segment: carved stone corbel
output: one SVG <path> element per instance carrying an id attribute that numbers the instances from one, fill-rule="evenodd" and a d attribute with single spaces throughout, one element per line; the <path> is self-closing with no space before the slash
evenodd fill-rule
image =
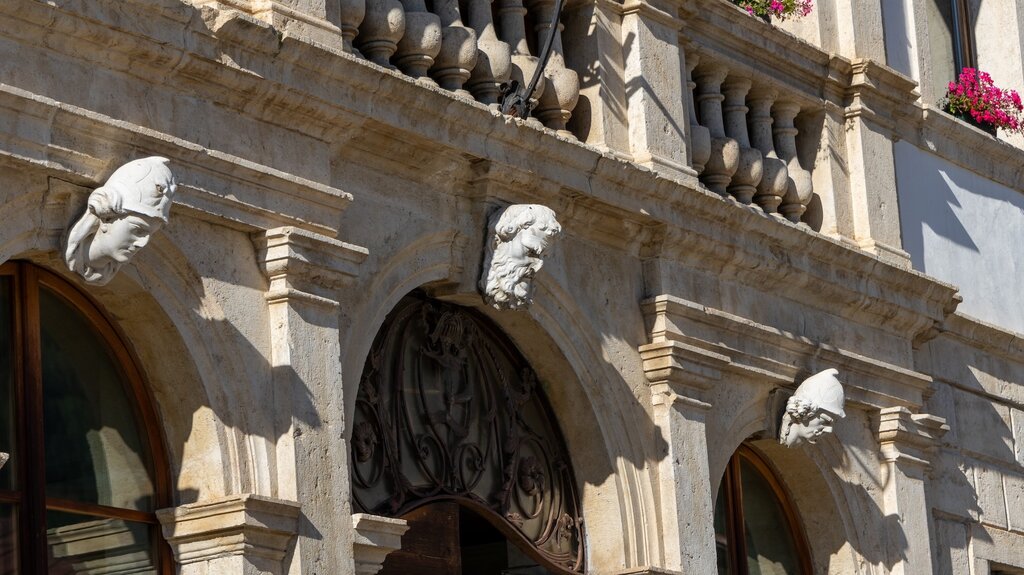
<path id="1" fill-rule="evenodd" d="M 544 263 L 543 256 L 553 238 L 561 233 L 561 226 L 555 218 L 554 212 L 545 206 L 533 204 L 515 204 L 493 213 L 489 221 L 485 258 L 479 285 L 486 303 L 497 309 L 523 309 L 531 305 L 534 289 L 533 279 Z"/>
<path id="2" fill-rule="evenodd" d="M 353 548 L 356 575 L 374 575 L 379 572 L 387 555 L 401 548 L 401 538 L 409 528 L 408 522 L 402 519 L 384 517 L 363 513 L 352 514 L 352 523 L 355 533 Z"/>
<path id="3" fill-rule="evenodd" d="M 157 511 L 157 516 L 162 525 L 164 537 L 172 548 L 175 559 L 182 567 L 181 574 L 216 573 L 226 575 L 251 573 L 254 569 L 261 573 L 283 574 L 282 561 L 291 540 L 298 533 L 299 503 L 250 494 L 225 497 L 210 501 L 194 503 Z"/>

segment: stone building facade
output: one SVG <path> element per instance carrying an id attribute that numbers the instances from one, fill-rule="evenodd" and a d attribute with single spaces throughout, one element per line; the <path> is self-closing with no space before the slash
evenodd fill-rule
<path id="1" fill-rule="evenodd" d="M 1024 240 L 1023 139 L 988 134 L 938 110 L 949 44 L 1009 88 L 1024 86 L 1024 10 L 1013 0 L 820 0 L 808 18 L 766 24 L 725 0 L 568 0 L 531 119 L 498 112 L 499 84 L 532 77 L 557 6 L 549 0 L 9 0 L 0 3 L 0 378 L 10 460 L 0 473 L 0 570 L 11 573 L 350 574 L 464 572 L 502 556 L 476 573 L 623 573 L 1020 574 L 1024 568 L 1024 272 L 1015 249 Z M 131 160 L 160 156 L 172 174 L 149 205 L 172 200 L 166 222 L 151 213 L 103 282 L 89 281 L 67 259 L 73 225 L 92 213 L 96 235 L 142 214 L 112 174 Z M 776 440 L 786 401 L 805 377 L 835 368 L 845 389 L 845 415 L 814 443 L 787 449 Z M 504 241 L 523 249 L 516 304 L 489 305 L 483 298 L 493 254 Z M 544 206 L 554 215 L 540 240 L 494 232 L 509 206 Z M 92 198 L 101 185 L 116 198 L 107 217 Z M 756 493 L 749 468 L 771 489 Z"/>

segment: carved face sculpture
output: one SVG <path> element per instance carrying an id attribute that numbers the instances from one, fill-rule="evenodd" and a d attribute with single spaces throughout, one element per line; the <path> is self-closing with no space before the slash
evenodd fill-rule
<path id="1" fill-rule="evenodd" d="M 121 267 L 131 259 L 168 220 L 172 199 L 176 189 L 176 182 L 167 165 L 169 160 L 159 157 L 149 157 L 127 163 L 116 170 L 104 185 L 90 194 L 86 212 L 69 230 L 65 238 L 64 257 L 69 269 L 78 273 L 90 284 L 101 285 L 108 283 Z"/>
<path id="2" fill-rule="evenodd" d="M 497 309 L 519 309 L 532 303 L 533 278 L 543 265 L 542 257 L 552 238 L 561 232 L 561 227 L 555 218 L 554 212 L 545 206 L 529 204 L 510 206 L 497 213 L 491 220 L 493 235 L 489 243 L 485 263 L 485 277 L 481 283 L 486 301 Z"/>
<path id="3" fill-rule="evenodd" d="M 353 430 L 352 446 L 354 451 L 356 461 L 360 463 L 365 463 L 371 459 L 375 450 L 378 440 L 371 424 L 365 420 L 357 423 Z"/>
<path id="4" fill-rule="evenodd" d="M 845 400 L 843 389 L 837 377 L 838 373 L 837 369 L 828 369 L 805 380 L 787 403 L 780 428 L 780 442 L 788 447 L 793 447 L 805 442 L 813 444 L 823 435 L 832 432 L 834 420 L 845 416 L 843 405 Z"/>

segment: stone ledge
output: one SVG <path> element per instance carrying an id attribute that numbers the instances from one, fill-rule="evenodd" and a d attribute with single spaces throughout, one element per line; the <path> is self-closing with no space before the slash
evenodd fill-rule
<path id="1" fill-rule="evenodd" d="M 121 19 L 121 26 L 140 25 L 138 30 L 110 28 L 82 17 L 80 4 L 71 4 L 61 12 L 62 28 L 64 41 L 82 40 L 82 53 L 102 39 L 106 67 L 139 75 L 150 62 L 177 61 L 171 87 L 219 102 L 227 109 L 338 142 L 359 141 L 361 146 L 403 146 L 414 154 L 396 154 L 376 160 L 421 176 L 445 165 L 444 173 L 465 176 L 450 183 L 449 188 L 471 187 L 472 166 L 482 158 L 532 183 L 527 188 L 497 187 L 488 194 L 501 200 L 543 203 L 572 214 L 565 223 L 566 232 L 610 244 L 628 252 L 637 250 L 637 236 L 647 236 L 657 257 L 716 272 L 721 279 L 779 287 L 779 295 L 816 308 L 833 309 L 839 303 L 855 321 L 897 332 L 925 334 L 949 313 L 955 289 L 917 272 L 902 269 L 826 236 L 792 225 L 701 189 L 695 178 L 670 179 L 609 154 L 503 117 L 483 106 L 428 87 L 346 54 L 284 37 L 268 55 L 217 37 L 202 19 L 166 20 L 182 34 L 176 39 L 161 29 L 161 42 L 146 36 L 156 24 L 138 25 L 139 17 Z M 185 141 L 126 122 L 112 123 L 90 114 L 75 132 L 144 145 L 162 141 L 168 149 L 154 150 L 174 159 L 187 146 L 183 161 L 203 163 L 203 151 Z M 242 212 L 268 217 L 282 210 L 274 194 L 254 194 L 241 210 L 234 203 L 196 209 L 229 224 Z M 27 0 L 0 5 L 0 10 L 31 25 L 53 20 L 52 8 Z M 51 171 L 64 159 L 43 134 L 24 135 L 32 146 L 48 150 L 37 162 Z M 651 234 L 622 234 L 622 228 L 663 231 Z M 130 10 L 160 14 L 156 8 L 132 4 Z M 455 114 L 466 120 L 454 126 L 445 119 Z M 75 53 L 75 57 L 89 61 L 101 56 Z M 50 102 L 50 108 L 71 109 L 66 103 Z M 258 230 L 271 227 L 248 216 Z M 114 58 L 110 50 L 126 51 Z"/>
<path id="2" fill-rule="evenodd" d="M 297 532 L 300 507 L 298 503 L 256 495 L 246 494 L 190 504 L 157 511 L 157 516 L 162 525 L 164 536 L 172 548 L 178 564 L 186 564 L 231 555 L 253 556 L 278 561 L 282 559 L 291 540 Z"/>
<path id="3" fill-rule="evenodd" d="M 670 295 L 659 295 L 641 303 L 651 343 L 639 347 L 649 381 L 665 381 L 678 387 L 692 387 L 699 391 L 726 379 L 728 373 L 742 374 L 772 385 L 790 385 L 801 375 L 823 365 L 836 367 L 843 373 L 849 401 L 870 408 L 910 407 L 916 409 L 924 403 L 932 379 L 921 373 L 803 337 Z M 765 358 L 759 350 L 763 341 L 775 353 Z"/>

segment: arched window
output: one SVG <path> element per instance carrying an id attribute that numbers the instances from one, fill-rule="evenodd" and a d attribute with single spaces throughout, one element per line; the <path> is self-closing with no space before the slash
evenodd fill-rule
<path id="1" fill-rule="evenodd" d="M 389 315 L 374 342 L 358 392 L 351 453 L 354 506 L 357 511 L 407 519 L 411 523 L 400 550 L 388 555 L 382 574 L 426 573 L 437 575 L 561 574 L 582 572 L 584 563 L 582 523 L 570 461 L 536 376 L 511 343 L 486 318 L 472 310 L 415 295 L 404 298 Z"/>
<path id="2" fill-rule="evenodd" d="M 718 570 L 720 575 L 812 575 L 807 544 L 795 508 L 766 460 L 752 447 L 743 444 L 730 460 L 717 497 L 714 520 L 718 555 Z"/>
<path id="3" fill-rule="evenodd" d="M 0 472 L 0 572 L 7 574 L 42 575 L 117 573 L 169 573 L 169 556 L 160 538 L 154 510 L 168 504 L 167 475 L 161 443 L 138 369 L 112 325 L 82 293 L 55 275 L 27 263 L 13 262 L 0 265 L 0 450 L 11 456 Z"/>

